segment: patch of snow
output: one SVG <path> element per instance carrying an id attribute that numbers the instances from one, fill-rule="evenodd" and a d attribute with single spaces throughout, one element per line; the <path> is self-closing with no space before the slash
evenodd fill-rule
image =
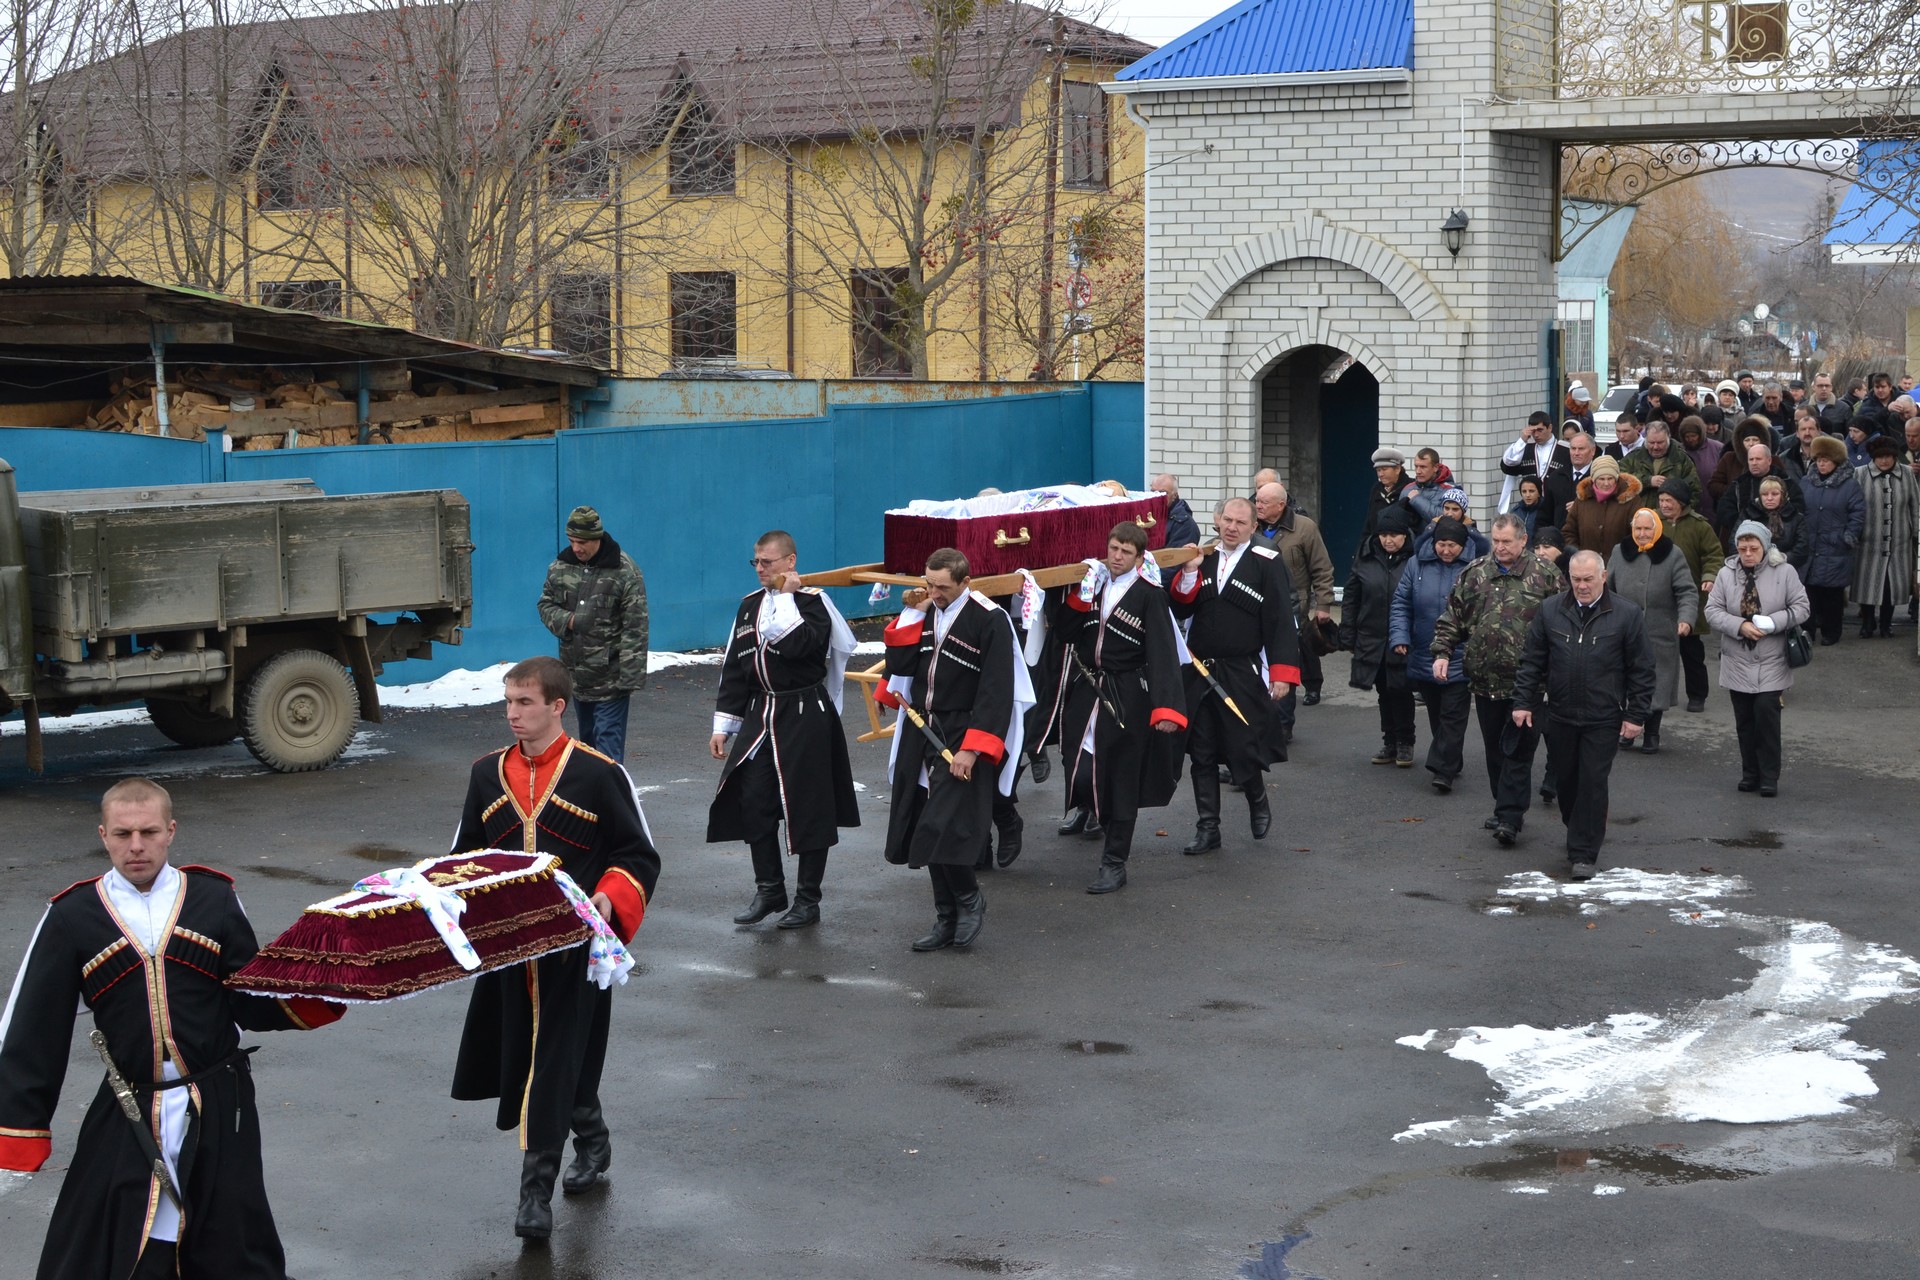
<path id="1" fill-rule="evenodd" d="M 1509 1192 L 1513 1194 L 1538 1195 L 1546 1195 L 1551 1193 L 1549 1188 L 1525 1184 L 1508 1187 Z"/>
<path id="2" fill-rule="evenodd" d="M 65 716 L 43 716 L 40 724 L 43 734 L 86 732 L 104 728 L 150 724 L 150 717 L 144 707 L 81 712 Z M 10 737 L 25 735 L 24 721 L 13 719 L 0 725 L 0 736 Z"/>
<path id="3" fill-rule="evenodd" d="M 1680 923 L 1718 925 L 1722 922 L 1762 935 L 1765 942 L 1740 950 L 1761 965 L 1749 988 L 1660 1016 L 1630 1011 L 1577 1027 L 1475 1026 L 1404 1037 L 1397 1042 L 1481 1065 L 1506 1095 L 1491 1115 L 1416 1124 L 1394 1136 L 1401 1142 L 1431 1137 L 1462 1146 L 1492 1145 L 1543 1133 L 1587 1132 L 1656 1121 L 1714 1121 L 1756 1125 L 1853 1112 L 1850 1100 L 1878 1093 L 1865 1063 L 1885 1056 L 1845 1038 L 1848 1023 L 1879 1003 L 1920 999 L 1920 962 L 1890 947 L 1856 939 L 1823 922 L 1723 912 L 1702 920 L 1690 908 L 1748 888 L 1737 877 L 1606 873 L 1585 884 L 1562 885 L 1534 872 L 1511 876 L 1502 897 L 1581 897 L 1591 894 L 1606 902 L 1667 903 Z"/>
<path id="4" fill-rule="evenodd" d="M 1621 1186 L 1609 1184 L 1601 1184 L 1594 1187 L 1592 1194 L 1596 1196 L 1609 1196 L 1621 1194 L 1625 1189 Z"/>
<path id="5" fill-rule="evenodd" d="M 1696 875 L 1650 872 L 1632 868 L 1615 868 L 1602 871 L 1586 882 L 1561 882 L 1538 871 L 1510 874 L 1489 912 L 1501 911 L 1500 901 L 1542 902 L 1560 899 L 1579 899 L 1583 910 L 1643 903 L 1662 903 L 1697 909 L 1718 898 L 1747 894 L 1751 886 L 1738 876 Z"/>

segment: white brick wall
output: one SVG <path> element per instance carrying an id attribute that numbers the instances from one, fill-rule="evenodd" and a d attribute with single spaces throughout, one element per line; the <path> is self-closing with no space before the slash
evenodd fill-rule
<path id="1" fill-rule="evenodd" d="M 1551 235 L 1556 208 L 1549 143 L 1487 129 L 1482 107 L 1468 101 L 1463 142 L 1460 102 L 1491 95 L 1493 58 L 1491 6 L 1459 0 L 1417 5 L 1412 85 L 1234 88 L 1137 96 L 1132 108 L 1148 120 L 1152 165 L 1149 199 L 1149 449 L 1154 469 L 1174 470 L 1197 510 L 1238 492 L 1261 464 L 1288 470 L 1292 445 L 1290 392 L 1262 378 L 1293 349 L 1320 342 L 1357 356 L 1381 381 L 1381 439 L 1409 449 L 1432 444 L 1471 490 L 1482 514 L 1499 494 L 1498 455 L 1545 396 L 1541 333 L 1555 312 Z M 1472 216 L 1460 258 L 1448 256 L 1437 228 L 1455 206 Z"/>

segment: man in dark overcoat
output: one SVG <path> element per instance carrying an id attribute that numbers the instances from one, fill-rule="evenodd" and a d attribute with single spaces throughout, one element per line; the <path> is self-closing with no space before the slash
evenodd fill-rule
<path id="1" fill-rule="evenodd" d="M 890 766 L 890 815 L 885 857 L 892 864 L 928 869 L 936 908 L 935 929 L 913 942 L 911 949 L 922 952 L 973 944 L 983 925 L 986 906 L 974 868 L 988 833 L 995 790 L 1011 793 L 1024 734 L 1023 717 L 1034 701 L 1026 666 L 1016 651 L 1013 624 L 1002 608 L 970 589 L 971 565 L 957 548 L 940 548 L 928 557 L 923 587 L 907 592 L 901 616 L 884 632 L 888 681 L 875 691 L 878 701 L 899 711 Z"/>
<path id="2" fill-rule="evenodd" d="M 522 1238 L 545 1239 L 552 1231 L 551 1197 L 569 1130 L 575 1135 L 575 1155 L 563 1187 L 571 1195 L 594 1188 L 611 1164 L 610 1136 L 598 1096 L 610 1025 L 611 991 L 589 981 L 590 947 L 577 946 L 479 976 L 474 985 L 454 1071 L 452 1095 L 457 1100 L 498 1099 L 496 1126 L 517 1131 L 524 1156 L 515 1231 Z M 574 691 L 566 668 L 558 659 L 537 656 L 510 667 L 504 678 L 507 715 L 516 743 L 475 761 L 453 851 L 496 848 L 554 855 L 621 939 L 630 943 L 653 896 L 661 866 L 631 781 L 620 764 L 564 734 L 562 715 Z"/>
<path id="3" fill-rule="evenodd" d="M 240 1031 L 307 1030 L 339 1019 L 343 1005 L 307 998 L 276 999 L 230 991 L 223 980 L 253 960 L 258 943 L 227 875 L 204 867 L 169 865 L 176 827 L 167 791 L 145 778 L 116 783 L 102 798 L 100 832 L 112 869 L 56 894 L 35 932 L 0 1023 L 0 1168 L 32 1173 L 52 1155 L 51 1123 L 66 1074 L 77 1011 L 84 1005 L 143 1115 L 136 1128 L 103 1078 L 81 1126 L 50 1222 L 37 1273 L 39 1280 L 151 1280 L 179 1276 L 248 1280 L 285 1280 L 285 1258 L 265 1193 L 260 1126 L 249 1059 Z"/>
<path id="4" fill-rule="evenodd" d="M 1068 652 L 1066 663 L 1081 678 L 1063 686 L 1065 701 L 1063 739 L 1068 807 L 1091 813 L 1105 834 L 1099 873 L 1086 892 L 1103 895 L 1123 887 L 1138 809 L 1163 807 L 1177 791 L 1186 718 L 1180 644 L 1164 590 L 1142 574 L 1148 544 L 1145 530 L 1129 520 L 1110 531 L 1106 561 L 1090 569 L 1088 582 L 1068 592 L 1057 631 Z"/>
<path id="5" fill-rule="evenodd" d="M 777 529 L 759 537 L 751 564 L 762 586 L 741 600 L 724 657 L 710 743 L 711 755 L 726 762 L 709 812 L 708 843 L 744 839 L 749 845 L 756 885 L 755 897 L 733 923 L 752 924 L 785 910 L 776 927 L 792 930 L 818 923 L 828 849 L 838 842 L 838 828 L 860 825 L 841 713 L 844 675 L 855 641 L 850 629 L 829 598 L 817 589 L 804 587 L 796 570 L 797 551 L 791 535 Z M 782 865 L 781 825 L 785 831 L 784 852 L 797 858 L 797 890 L 790 910 Z"/>
<path id="6" fill-rule="evenodd" d="M 1189 664 L 1185 678 L 1189 731 L 1187 741 L 1198 820 L 1195 839 L 1183 852 L 1196 855 L 1220 848 L 1220 764 L 1227 764 L 1233 784 L 1247 796 L 1252 836 L 1263 839 L 1271 825 L 1271 808 L 1264 788 L 1268 758 L 1262 747 L 1273 705 L 1301 682 L 1292 584 L 1278 552 L 1251 541 L 1256 517 L 1250 501 L 1231 497 L 1215 513 L 1220 545 L 1188 563 L 1168 587 L 1174 617 L 1188 623 L 1187 648 L 1208 670 Z"/>

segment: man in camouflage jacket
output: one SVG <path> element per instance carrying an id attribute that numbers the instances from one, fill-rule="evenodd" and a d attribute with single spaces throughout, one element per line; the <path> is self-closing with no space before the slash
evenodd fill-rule
<path id="1" fill-rule="evenodd" d="M 572 510 L 566 525 L 567 544 L 550 567 L 538 605 L 541 622 L 560 640 L 559 656 L 574 680 L 580 743 L 622 764 L 631 692 L 646 686 L 648 651 L 648 612 L 644 581 L 633 560 L 606 533 L 596 509 L 582 505 Z"/>
<path id="2" fill-rule="evenodd" d="M 1527 532 L 1519 517 L 1504 513 L 1492 522 L 1492 553 L 1473 562 L 1459 577 L 1435 626 L 1431 652 L 1443 656 L 1464 643 L 1464 660 L 1482 735 L 1495 811 L 1487 823 L 1502 846 L 1511 846 L 1523 824 L 1531 793 L 1531 767 L 1539 735 L 1536 729 L 1523 729 L 1512 723 L 1513 690 L 1531 621 L 1545 599 L 1565 588 L 1559 567 L 1527 551 Z M 1446 657 L 1435 657 L 1434 679 L 1444 681 Z"/>

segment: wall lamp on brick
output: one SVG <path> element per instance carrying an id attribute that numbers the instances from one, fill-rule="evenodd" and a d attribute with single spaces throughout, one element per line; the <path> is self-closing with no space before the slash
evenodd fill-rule
<path id="1" fill-rule="evenodd" d="M 1452 211 L 1440 227 L 1445 245 L 1451 255 L 1457 258 L 1463 246 L 1465 233 L 1470 221 L 1469 215 L 1463 210 L 1457 208 Z"/>

